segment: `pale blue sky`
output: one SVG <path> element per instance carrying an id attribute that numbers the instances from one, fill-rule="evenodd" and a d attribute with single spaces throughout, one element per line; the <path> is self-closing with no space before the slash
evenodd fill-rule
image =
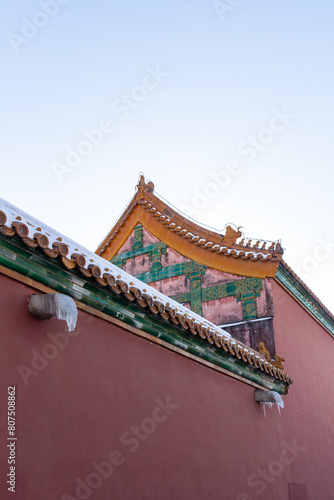
<path id="1" fill-rule="evenodd" d="M 195 0 L 159 2 L 62 0 L 16 1 L 3 0 L 0 7 L 2 77 L 0 85 L 2 98 L 1 127 L 2 140 L 1 196 L 94 251 L 133 193 L 140 170 L 155 183 L 157 192 L 176 206 L 189 211 L 201 222 L 221 230 L 228 221 L 243 226 L 247 236 L 268 239 L 282 239 L 286 259 L 329 308 L 334 309 L 331 287 L 334 263 L 333 196 L 333 87 L 334 5 L 330 0 L 319 2 L 303 0 L 273 2 L 267 0 L 221 1 L 220 16 L 211 1 Z M 65 163 L 68 148 L 76 150 L 89 132 L 107 119 L 113 123 L 113 132 L 101 134 L 101 141 L 72 169 Z M 231 160 L 240 166 L 225 186 L 212 185 L 214 174 L 223 172 Z M 120 101 L 132 95 L 126 114 L 119 111 Z M 53 165 L 66 165 L 67 171 L 57 177 Z M 158 66 L 161 76 L 156 81 L 150 75 Z M 230 6 L 224 16 L 222 4 Z"/>

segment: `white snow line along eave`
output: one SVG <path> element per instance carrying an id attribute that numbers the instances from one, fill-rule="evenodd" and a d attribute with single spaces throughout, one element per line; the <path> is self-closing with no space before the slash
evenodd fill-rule
<path id="1" fill-rule="evenodd" d="M 119 277 L 130 286 L 130 283 L 139 289 L 144 293 L 151 295 L 154 299 L 160 300 L 165 306 L 170 305 L 179 312 L 204 326 L 212 329 L 220 336 L 228 338 L 232 338 L 230 334 L 211 322 L 172 299 L 146 284 L 91 251 L 62 234 L 8 202 L 0 198 L 0 210 L 6 214 L 7 218 L 6 224 L 11 226 L 12 222 L 19 221 L 25 224 L 29 230 L 28 236 L 33 239 L 36 232 L 44 233 L 49 239 L 49 248 L 53 249 L 52 244 L 61 238 L 62 243 L 68 246 L 70 256 L 74 253 L 81 253 L 86 259 L 86 268 L 91 264 L 97 265 L 104 272 L 109 272 Z"/>

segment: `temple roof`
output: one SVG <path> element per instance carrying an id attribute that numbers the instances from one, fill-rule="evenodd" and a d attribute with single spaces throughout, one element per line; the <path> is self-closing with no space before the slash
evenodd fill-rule
<path id="1" fill-rule="evenodd" d="M 146 183 L 142 174 L 136 188 L 136 193 L 114 226 L 96 250 L 97 254 L 109 260 L 116 254 L 134 229 L 136 225 L 141 224 L 156 237 L 182 255 L 201 264 L 217 270 L 238 275 L 262 278 L 275 276 L 278 265 L 282 258 L 283 250 L 278 240 L 276 242 L 244 237 L 240 229 L 227 225 L 224 234 L 208 229 L 187 218 L 172 207 L 154 193 L 154 184 L 150 181 Z"/>
<path id="2" fill-rule="evenodd" d="M 281 384 L 286 392 L 293 380 L 273 361 L 268 361 L 263 355 L 231 337 L 228 332 L 219 327 L 115 266 L 104 259 L 17 208 L 4 200 L 0 199 L 0 264 L 2 273 L 4 264 L 19 274 L 25 274 L 32 279 L 36 279 L 57 289 L 58 284 L 54 274 L 54 267 L 60 267 L 70 274 L 74 283 L 69 290 L 60 282 L 61 293 L 67 293 L 80 301 L 83 293 L 87 294 L 86 298 L 95 307 L 102 307 L 98 296 L 79 286 L 80 282 L 96 284 L 99 290 L 108 297 L 108 302 L 103 301 L 103 310 L 108 308 L 113 298 L 122 297 L 129 305 L 134 304 L 141 313 L 136 313 L 141 321 L 136 321 L 135 314 L 120 307 L 116 315 L 126 322 L 128 317 L 137 325 L 143 326 L 143 316 L 147 315 L 160 320 L 185 333 L 185 338 L 190 332 L 193 339 L 201 338 L 210 347 L 218 348 L 221 360 L 225 360 L 224 355 L 232 358 L 231 369 L 241 374 L 240 367 L 233 368 L 235 361 L 241 360 L 245 367 L 244 376 L 250 378 L 259 377 L 270 389 L 274 383 Z M 17 247 L 25 247 L 30 251 L 29 257 L 16 255 Z M 53 264 L 50 278 L 48 272 L 49 262 Z M 210 354 L 212 360 L 215 353 L 214 348 Z M 78 280 L 78 272 L 83 278 Z"/>

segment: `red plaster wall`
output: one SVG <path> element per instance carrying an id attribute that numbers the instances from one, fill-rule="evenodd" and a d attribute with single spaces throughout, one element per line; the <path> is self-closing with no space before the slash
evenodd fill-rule
<path id="1" fill-rule="evenodd" d="M 237 302 L 235 296 L 225 298 L 204 302 L 203 301 L 202 306 L 203 316 L 207 319 L 215 324 L 220 325 L 243 321 L 242 302 Z"/>
<path id="2" fill-rule="evenodd" d="M 258 318 L 271 317 L 274 315 L 273 306 L 273 300 L 271 282 L 268 278 L 262 281 L 263 285 L 263 289 L 259 297 L 255 299 L 256 301 L 257 314 Z"/>
<path id="3" fill-rule="evenodd" d="M 149 285 L 163 293 L 168 296 L 184 293 L 188 292 L 190 287 L 189 286 L 189 280 L 186 279 L 184 275 L 179 275 L 181 276 L 176 276 L 162 280 L 157 281 L 149 283 Z"/>
<path id="4" fill-rule="evenodd" d="M 152 258 L 147 255 L 148 254 L 144 254 L 128 259 L 127 259 L 126 263 L 123 267 L 123 270 L 134 276 L 135 275 L 142 274 L 148 272 L 152 266 Z"/>
<path id="5" fill-rule="evenodd" d="M 235 281 L 242 279 L 245 279 L 241 276 L 238 276 L 233 274 L 227 273 L 222 272 L 214 269 L 208 268 L 207 269 L 204 276 L 203 275 L 202 281 L 203 287 L 207 287 L 217 285 L 228 282 Z"/>
<path id="6" fill-rule="evenodd" d="M 203 314 L 208 320 L 218 325 L 226 323 L 239 322 L 243 321 L 242 302 L 237 302 L 235 296 L 211 301 L 202 304 Z M 270 280 L 266 279 L 263 282 L 263 289 L 256 300 L 257 316 L 258 318 L 273 317 L 272 294 Z M 203 288 L 237 280 L 245 278 L 236 275 L 224 273 L 213 269 L 208 268 L 205 274 L 202 278 L 202 284 Z"/>
<path id="7" fill-rule="evenodd" d="M 144 273 L 149 272 L 152 266 L 152 257 L 148 257 L 147 253 L 127 260 L 123 268 L 127 272 L 133 275 L 143 274 Z M 185 262 L 190 260 L 168 247 L 165 253 L 161 255 L 161 261 L 162 267 L 169 266 Z M 143 227 L 143 247 L 148 246 L 159 241 L 159 240 Z M 118 254 L 125 252 L 132 251 L 132 247 L 134 242 L 134 230 L 117 253 Z M 176 290 L 171 292 L 171 295 L 184 292 Z M 168 295 L 169 292 L 164 292 Z"/>
<path id="8" fill-rule="evenodd" d="M 143 241 L 143 246 L 147 246 L 151 244 L 160 241 L 152 234 L 143 226 L 142 225 L 143 232 L 142 243 Z M 117 253 L 118 254 L 130 251 L 132 251 L 132 247 L 134 243 L 134 229 L 121 247 Z"/>
<path id="9" fill-rule="evenodd" d="M 319 323 L 315 320 L 276 282 L 272 280 L 275 312 L 274 323 L 277 354 L 286 358 L 285 368 L 294 381 L 289 393 L 285 398 L 286 406 L 284 410 L 284 431 L 285 439 L 290 442 L 294 439 L 307 448 L 296 461 L 296 473 L 292 481 L 298 483 L 306 483 L 308 499 L 334 499 L 334 477 L 333 473 L 334 455 L 334 393 L 333 389 L 334 371 L 334 339 L 323 329 Z"/>
<path id="10" fill-rule="evenodd" d="M 143 226 L 142 225 L 143 231 L 143 237 L 142 242 L 143 240 L 143 246 L 147 246 L 152 244 L 153 243 L 159 242 L 159 239 L 157 238 Z"/>
<path id="11" fill-rule="evenodd" d="M 330 386 L 334 376 L 330 351 L 333 341 L 289 299 L 277 311 L 280 352 L 286 353 L 288 370 L 295 379 L 281 417 L 275 408 L 268 410 L 266 419 L 259 405 L 255 402 L 253 388 L 104 321 L 80 312 L 75 338 L 67 338 L 65 322 L 35 319 L 27 311 L 27 297 L 33 290 L 6 277 L 0 276 L 1 347 L 0 352 L 1 395 L 0 402 L 1 451 L 0 456 L 0 499 L 39 500 L 80 499 L 105 500 L 245 500 L 254 499 L 303 500 L 301 493 L 306 483 L 308 500 L 332 500 L 334 487 L 333 462 L 333 393 Z M 5 475 L 8 469 L 6 444 L 6 391 L 8 385 L 16 385 L 17 423 L 17 490 L 15 495 L 7 491 Z M 18 371 L 18 365 L 31 366 L 33 352 L 56 355 L 24 382 Z M 111 460 L 117 463 L 109 477 L 103 478 L 92 465 Z M 53 343 L 50 333 L 69 341 L 62 349 L 49 348 Z M 100 486 L 76 492 L 76 478 Z M 157 406 L 168 399 L 175 406 L 167 413 Z M 307 450 L 282 451 L 287 446 L 304 446 Z M 281 457 L 291 463 L 283 465 L 277 460 Z M 140 439 L 132 435 L 140 427 Z M 104 463 L 106 476 L 111 467 Z M 264 472 L 267 479 L 258 478 Z"/>
<path id="12" fill-rule="evenodd" d="M 118 254 L 130 251 L 132 250 L 132 247 L 134 243 L 134 229 L 126 240 L 117 253 Z"/>
<path id="13" fill-rule="evenodd" d="M 169 266 L 185 262 L 189 262 L 191 260 L 183 256 L 169 247 L 167 247 L 167 249 L 166 253 L 162 255 L 162 257 L 161 262 L 163 267 Z"/>

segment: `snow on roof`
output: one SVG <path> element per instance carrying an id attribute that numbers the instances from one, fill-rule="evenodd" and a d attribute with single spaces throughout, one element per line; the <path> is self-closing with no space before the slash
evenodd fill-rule
<path id="1" fill-rule="evenodd" d="M 42 233 L 48 237 L 49 241 L 48 249 L 53 250 L 52 243 L 59 241 L 68 246 L 69 251 L 69 255 L 77 253 L 83 255 L 86 259 L 86 265 L 84 266 L 87 270 L 89 264 L 97 265 L 103 271 L 107 273 L 109 272 L 129 285 L 134 286 L 146 294 L 151 296 L 154 300 L 158 300 L 166 306 L 171 306 L 184 315 L 205 326 L 214 329 L 218 335 L 231 339 L 231 335 L 226 331 L 218 327 L 211 322 L 153 288 L 139 280 L 103 258 L 67 237 L 4 200 L 0 198 L 0 210 L 6 214 L 7 218 L 7 225 L 11 226 L 13 222 L 20 222 L 24 224 L 28 227 L 29 231 L 28 237 L 34 239 L 35 233 Z"/>

